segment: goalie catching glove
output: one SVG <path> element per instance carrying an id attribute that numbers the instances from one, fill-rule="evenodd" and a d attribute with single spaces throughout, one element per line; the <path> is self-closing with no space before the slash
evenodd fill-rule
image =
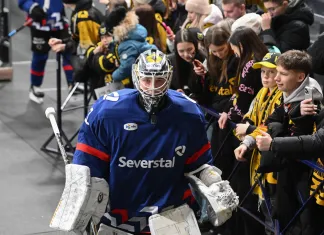
<path id="1" fill-rule="evenodd" d="M 217 168 L 213 166 L 208 165 L 204 165 L 202 170 L 199 175 L 199 179 L 196 175 L 199 171 L 195 171 L 188 174 L 186 174 L 192 187 L 200 196 L 206 200 L 207 204 L 207 210 L 208 218 L 212 225 L 219 226 L 225 223 L 232 215 L 232 211 L 238 207 L 239 201 L 238 197 L 229 184 L 229 182 L 221 179 L 221 171 Z"/>
<path id="2" fill-rule="evenodd" d="M 66 180 L 64 190 L 56 210 L 50 223 L 50 227 L 56 229 L 66 231 L 72 231 L 78 234 L 82 233 L 86 228 L 89 223 L 90 219 L 97 225 L 104 214 L 109 200 L 109 189 L 107 181 L 100 178 L 90 177 L 90 169 L 86 166 L 71 164 L 65 166 L 66 176 Z"/>

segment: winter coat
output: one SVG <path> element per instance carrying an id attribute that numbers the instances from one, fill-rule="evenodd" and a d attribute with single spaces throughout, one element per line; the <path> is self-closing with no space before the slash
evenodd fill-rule
<path id="1" fill-rule="evenodd" d="M 318 38 L 307 50 L 307 51 L 312 57 L 313 72 L 322 75 L 324 75 L 324 33 L 322 33 Z"/>
<path id="2" fill-rule="evenodd" d="M 125 19 L 117 26 L 113 30 L 113 35 L 117 53 L 115 53 L 117 57 L 119 63 L 119 67 L 113 73 L 111 78 L 115 81 L 121 81 L 129 77 L 129 81 L 131 84 L 132 66 L 135 61 L 141 53 L 147 50 L 154 48 L 156 49 L 156 45 L 150 45 L 146 40 L 147 35 L 147 31 L 142 25 L 138 24 L 138 17 L 134 11 L 129 11 L 126 15 Z"/>
<path id="3" fill-rule="evenodd" d="M 112 82 L 112 75 L 113 71 L 117 69 L 116 65 L 116 61 L 117 59 L 115 55 L 115 49 L 114 51 L 115 45 L 112 43 L 108 45 L 107 51 L 95 54 L 92 52 L 95 50 L 96 46 L 90 46 L 86 53 L 87 61 L 87 62 L 91 70 L 97 74 L 97 76 L 92 76 L 92 80 L 94 84 L 94 88 L 97 88 L 105 86 L 107 82 L 108 83 Z M 97 46 L 101 46 L 101 41 L 100 43 L 99 42 Z M 129 80 L 126 80 L 125 83 L 129 82 Z"/>
<path id="4" fill-rule="evenodd" d="M 261 32 L 260 36 L 261 36 L 264 43 L 267 44 L 275 40 L 277 44 L 276 45 L 280 50 L 283 54 L 286 51 L 293 49 L 301 50 L 305 50 L 309 47 L 310 43 L 310 37 L 309 26 L 313 24 L 314 20 L 314 15 L 310 8 L 304 3 L 296 6 L 292 8 L 288 8 L 284 14 L 277 16 L 272 19 L 271 28 L 267 30 Z"/>

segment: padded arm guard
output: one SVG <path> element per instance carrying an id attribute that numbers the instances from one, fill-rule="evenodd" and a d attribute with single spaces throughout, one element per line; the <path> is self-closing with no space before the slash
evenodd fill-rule
<path id="1" fill-rule="evenodd" d="M 207 201 L 207 212 L 209 221 L 215 226 L 219 226 L 225 223 L 232 215 L 232 211 L 238 206 L 239 202 L 238 197 L 231 187 L 228 181 L 223 181 L 220 176 L 221 172 L 219 169 L 213 166 L 208 166 L 204 165 L 204 169 L 200 173 L 199 178 L 194 175 L 198 172 L 192 172 L 186 175 L 188 178 L 191 185 L 196 192 Z"/>
<path id="2" fill-rule="evenodd" d="M 79 234 L 83 232 L 91 219 L 96 225 L 104 214 L 108 203 L 109 195 L 109 190 L 108 183 L 103 179 L 92 177 L 90 177 L 90 169 L 86 166 L 70 164 L 65 166 L 66 174 L 66 178 L 65 187 L 59 203 L 57 207 L 50 223 L 50 227 L 56 229 L 66 231 L 73 231 Z"/>

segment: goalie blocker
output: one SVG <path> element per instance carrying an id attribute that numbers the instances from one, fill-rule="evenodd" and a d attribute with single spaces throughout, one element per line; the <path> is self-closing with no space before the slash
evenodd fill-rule
<path id="1" fill-rule="evenodd" d="M 225 223 L 232 215 L 232 211 L 238 207 L 239 201 L 238 197 L 229 184 L 229 182 L 222 180 L 221 175 L 222 171 L 214 166 L 212 166 L 206 164 L 194 171 L 186 174 L 192 187 L 202 198 L 206 200 L 207 204 L 207 212 L 208 218 L 210 222 L 213 226 L 219 226 Z"/>

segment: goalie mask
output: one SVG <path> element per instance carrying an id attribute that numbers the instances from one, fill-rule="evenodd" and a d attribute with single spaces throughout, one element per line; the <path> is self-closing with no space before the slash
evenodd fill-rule
<path id="1" fill-rule="evenodd" d="M 168 90 L 169 89 L 172 77 L 172 67 L 170 63 L 165 54 L 160 51 L 155 49 L 151 49 L 144 52 L 139 56 L 133 65 L 132 72 L 132 77 L 134 85 L 139 92 L 143 100 L 145 110 L 150 113 L 154 108 L 158 107 L 159 103 Z"/>

